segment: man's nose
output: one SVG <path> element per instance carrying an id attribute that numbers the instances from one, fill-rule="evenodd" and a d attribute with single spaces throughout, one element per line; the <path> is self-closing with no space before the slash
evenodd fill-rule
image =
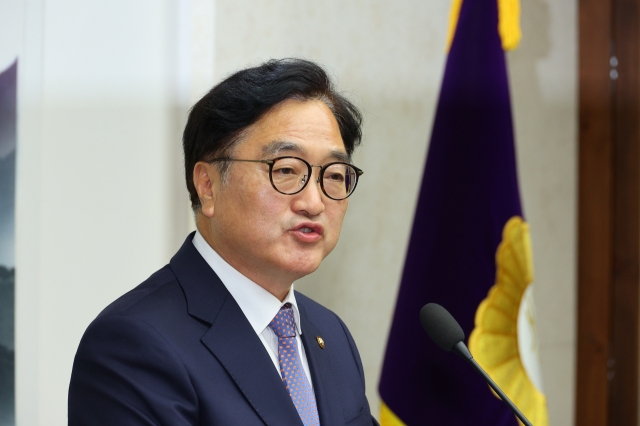
<path id="1" fill-rule="evenodd" d="M 314 177 L 313 175 L 305 178 L 305 183 L 307 178 L 311 180 L 309 181 L 301 192 L 295 195 L 298 196 L 294 202 L 294 209 L 298 211 L 306 211 L 310 216 L 315 216 L 323 212 L 325 208 L 322 191 L 320 183 L 320 176 Z"/>

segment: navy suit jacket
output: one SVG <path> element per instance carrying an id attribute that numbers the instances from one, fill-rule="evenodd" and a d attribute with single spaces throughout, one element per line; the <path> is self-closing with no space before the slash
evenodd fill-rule
<path id="1" fill-rule="evenodd" d="M 191 234 L 169 264 L 155 273 L 143 283 L 108 306 L 90 325 L 83 336 L 75 358 L 69 391 L 68 410 L 69 425 L 206 425 L 241 426 L 264 425 L 302 425 L 300 418 L 268 353 L 234 299 L 193 245 Z M 362 364 L 354 342 L 344 323 L 332 312 L 299 293 L 296 293 L 302 330 L 301 336 L 307 356 L 322 425 L 376 425 L 367 402 Z M 317 344 L 316 335 L 325 341 L 324 349 Z"/>

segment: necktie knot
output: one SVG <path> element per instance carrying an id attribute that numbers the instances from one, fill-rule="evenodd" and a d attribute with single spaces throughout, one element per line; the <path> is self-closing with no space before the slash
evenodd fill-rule
<path id="1" fill-rule="evenodd" d="M 278 338 L 295 337 L 296 334 L 295 329 L 295 324 L 293 312 L 292 308 L 290 303 L 287 303 L 281 307 L 281 308 L 269 325 Z"/>

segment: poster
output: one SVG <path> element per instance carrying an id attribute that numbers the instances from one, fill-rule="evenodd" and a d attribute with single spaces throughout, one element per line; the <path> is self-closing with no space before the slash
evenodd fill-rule
<path id="1" fill-rule="evenodd" d="M 15 195 L 17 124 L 17 60 L 7 68 L 0 71 L 0 426 L 15 426 L 15 351 L 14 324 L 15 300 L 14 296 L 15 266 Z"/>

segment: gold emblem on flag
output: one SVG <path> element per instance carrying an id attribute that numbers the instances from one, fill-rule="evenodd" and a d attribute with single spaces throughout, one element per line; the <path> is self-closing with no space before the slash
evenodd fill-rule
<path id="1" fill-rule="evenodd" d="M 475 359 L 504 391 L 530 421 L 537 426 L 548 426 L 548 417 L 545 397 L 542 391 L 542 382 L 540 373 L 535 330 L 535 316 L 532 291 L 533 267 L 530 238 L 528 226 L 520 216 L 511 218 L 504 227 L 502 241 L 498 247 L 496 255 L 496 282 L 477 309 L 475 319 L 475 327 L 469 338 L 469 348 Z"/>

